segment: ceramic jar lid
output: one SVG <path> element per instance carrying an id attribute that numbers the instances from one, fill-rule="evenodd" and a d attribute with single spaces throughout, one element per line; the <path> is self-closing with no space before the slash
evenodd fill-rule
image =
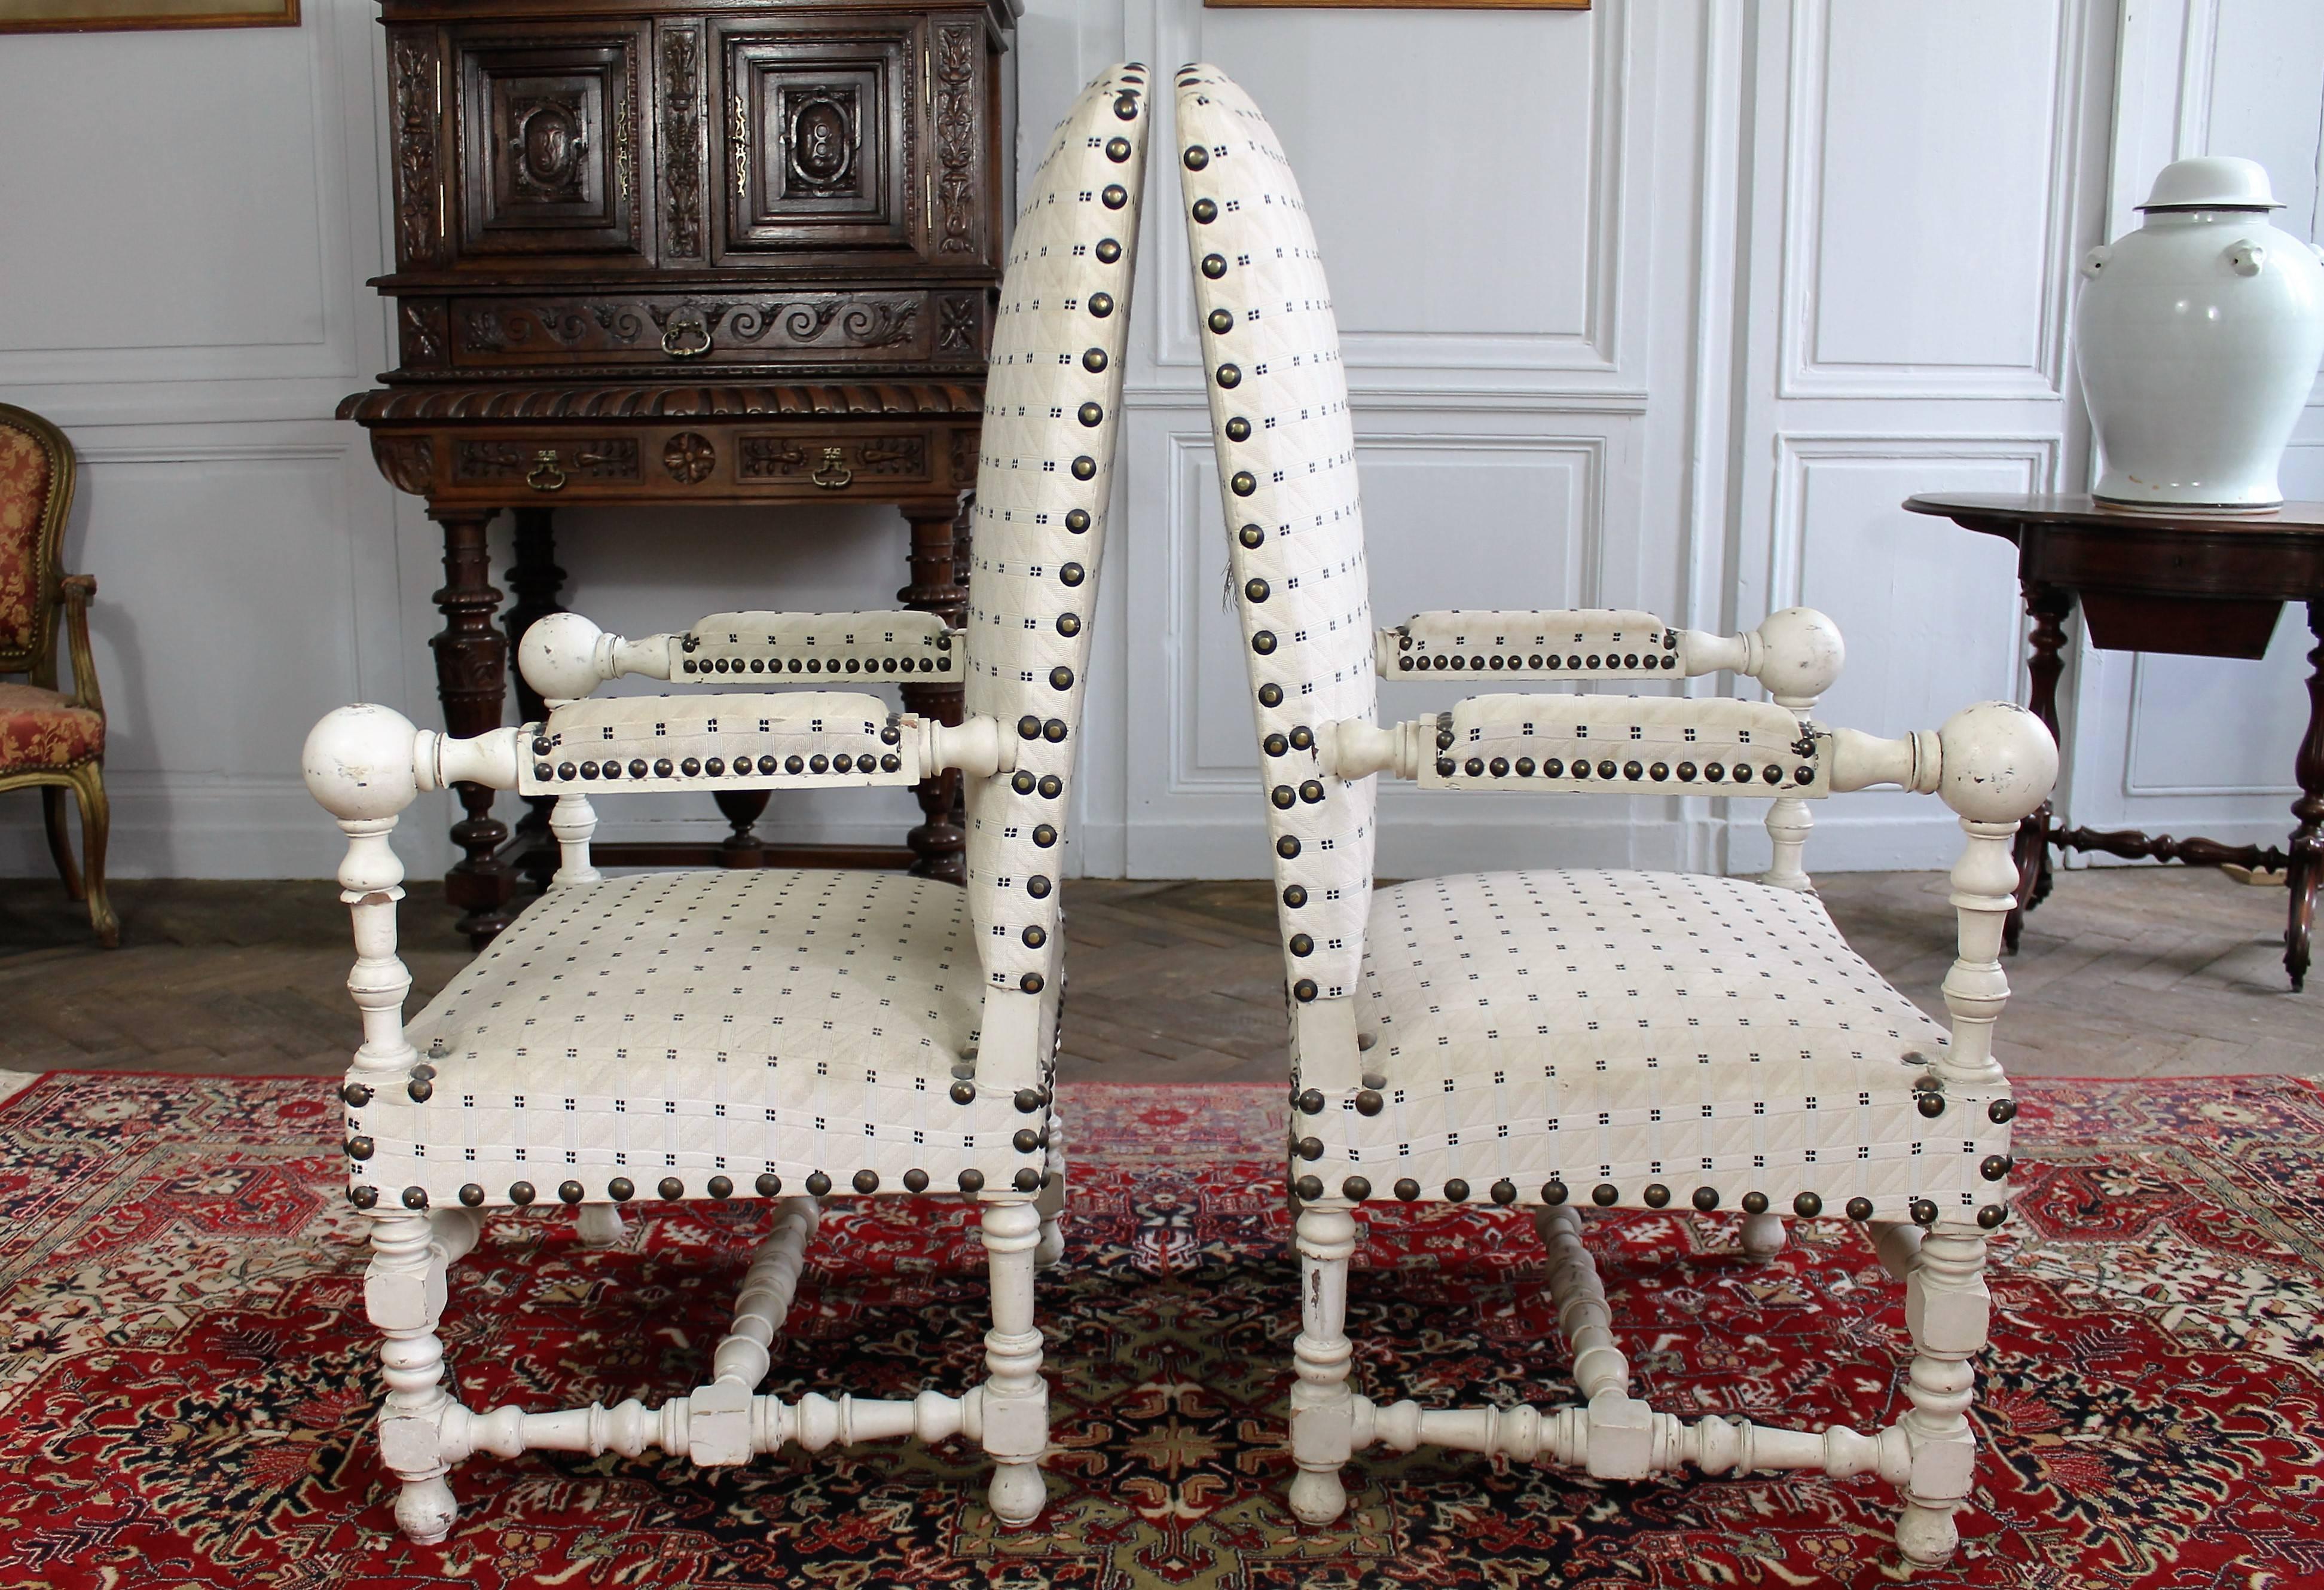
<path id="1" fill-rule="evenodd" d="M 2146 201 L 2136 207 L 2142 211 L 2207 209 L 2267 210 L 2284 207 L 2273 198 L 2267 171 L 2255 161 L 2234 157 L 2205 156 L 2172 161 L 2159 171 Z"/>

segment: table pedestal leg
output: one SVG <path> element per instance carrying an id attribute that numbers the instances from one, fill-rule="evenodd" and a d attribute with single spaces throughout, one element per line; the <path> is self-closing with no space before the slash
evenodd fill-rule
<path id="1" fill-rule="evenodd" d="M 509 654 L 517 655 L 527 629 L 539 619 L 566 611 L 559 598 L 567 574 L 555 561 L 553 509 L 521 508 L 512 510 L 514 523 L 514 561 L 505 575 L 515 596 L 503 619 Z M 535 892 L 545 892 L 559 861 L 559 850 L 548 826 L 554 796 L 527 797 L 527 811 L 519 820 L 510 851 Z M 520 667 L 512 679 L 521 721 L 544 721 L 548 712 L 542 697 L 525 682 Z"/>
<path id="2" fill-rule="evenodd" d="M 507 640 L 493 622 L 503 594 L 490 584 L 486 528 L 496 510 L 453 510 L 430 509 L 444 533 L 446 584 L 432 598 L 446 618 L 446 628 L 431 639 L 446 727 L 455 736 L 476 736 L 501 726 L 504 710 Z M 465 853 L 444 880 L 447 900 L 463 911 L 458 926 L 479 950 L 513 919 L 509 905 L 515 880 L 496 853 L 509 829 L 493 815 L 493 790 L 464 781 L 455 786 L 465 816 L 450 829 L 450 836 Z"/>
<path id="3" fill-rule="evenodd" d="M 2283 959 L 2294 991 L 2301 990 L 2310 961 L 2310 939 L 2314 924 L 2317 890 L 2324 878 L 2324 602 L 2308 602 L 2309 625 L 2318 642 L 2308 656 L 2311 671 L 2308 685 L 2310 710 L 2306 731 L 2295 759 L 2295 777 L 2301 792 L 2291 808 L 2299 824 L 2290 840 L 2287 879 L 2291 899 Z"/>
<path id="4" fill-rule="evenodd" d="M 2029 708 L 2061 743 L 2055 694 L 2063 666 L 2061 656 L 2069 638 L 2063 625 L 2074 609 L 2074 593 L 2030 580 L 2021 582 L 2025 608 L 2034 623 L 2029 639 Z M 2013 953 L 2018 946 L 2024 915 L 2047 897 L 2052 884 L 2048 840 L 2053 822 L 2052 804 L 2046 800 L 2039 809 L 2021 823 L 2012 851 L 2019 871 L 2015 902 L 2004 925 L 2004 946 Z"/>
<path id="5" fill-rule="evenodd" d="M 957 501 L 902 506 L 911 531 L 909 563 L 912 582 L 897 593 L 908 609 L 939 613 L 956 631 L 964 621 L 965 593 L 955 574 Z M 964 883 L 965 832 L 954 819 L 959 791 L 959 774 L 948 772 L 918 784 L 915 792 L 925 820 L 906 835 L 917 859 L 910 869 L 914 875 Z M 966 649 L 956 641 L 949 654 L 953 666 L 944 682 L 904 685 L 901 693 L 906 709 L 954 725 L 962 720 L 964 694 L 961 681 Z"/>

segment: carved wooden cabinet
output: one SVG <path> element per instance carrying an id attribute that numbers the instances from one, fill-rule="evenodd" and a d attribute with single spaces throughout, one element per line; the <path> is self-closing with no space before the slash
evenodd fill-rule
<path id="1" fill-rule="evenodd" d="M 564 504 L 894 502 L 912 524 L 911 578 L 899 599 L 958 620 L 966 566 L 960 498 L 974 483 L 984 367 L 1002 244 L 1007 50 L 1020 2 L 814 4 L 793 0 L 385 0 L 396 269 L 374 283 L 395 301 L 399 365 L 339 410 L 368 428 L 380 469 L 397 488 L 425 497 L 446 538 L 445 630 L 433 640 L 447 727 L 472 735 L 503 721 L 509 651 L 532 620 L 560 608 L 550 510 Z M 477 942 L 504 925 L 520 878 L 544 879 L 555 859 L 539 806 L 510 831 L 493 815 L 491 792 L 462 786 L 461 859 L 446 886 Z M 903 847 L 812 848 L 816 859 L 958 876 L 962 840 L 948 785 L 921 789 L 925 819 Z M 722 846 L 599 845 L 600 860 L 797 864 L 810 848 L 767 846 L 752 832 L 765 796 L 721 797 L 734 832 Z M 502 508 L 516 510 L 515 601 L 503 616 L 486 556 L 485 527 Z M 957 683 L 907 686 L 912 710 L 957 716 Z M 521 711 L 541 710 L 519 680 Z"/>

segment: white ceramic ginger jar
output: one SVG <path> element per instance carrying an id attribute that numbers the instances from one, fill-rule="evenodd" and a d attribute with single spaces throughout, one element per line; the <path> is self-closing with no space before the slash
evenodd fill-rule
<path id="1" fill-rule="evenodd" d="M 2324 268 L 2313 245 L 2269 224 L 2275 202 L 2264 170 L 2254 161 L 2206 156 L 2171 163 L 2157 175 L 2140 228 L 2086 254 L 2074 326 L 2081 384 L 2105 464 L 2094 494 L 2109 502 L 2133 506 L 2259 510 L 2282 503 L 2277 466 L 2324 357 Z"/>

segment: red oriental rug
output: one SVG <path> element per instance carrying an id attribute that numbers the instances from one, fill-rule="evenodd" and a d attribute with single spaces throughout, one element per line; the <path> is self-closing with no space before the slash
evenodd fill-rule
<path id="1" fill-rule="evenodd" d="M 1032 1532 L 998 1532 L 984 1509 L 979 1454 L 885 1444 L 703 1475 L 682 1464 L 534 1454 L 456 1471 L 464 1515 L 447 1544 L 415 1548 L 398 1536 L 365 1425 L 380 1388 L 359 1293 L 360 1223 L 339 1197 L 334 1101 L 318 1081 L 55 1074 L 0 1107 L 0 1585 L 82 1586 L 1083 1586 L 1878 1585 L 1896 1579 L 1891 1492 L 1877 1481 L 1679 1476 L 1632 1486 L 1454 1454 L 1374 1455 L 1352 1467 L 1346 1526 L 1307 1531 L 1287 1515 L 1282 1441 L 1296 1291 L 1275 1154 L 1285 1107 L 1274 1088 L 1076 1087 L 1066 1093 L 1078 1158 L 1068 1259 L 1040 1283 L 1056 1419 L 1049 1512 Z M 2019 1214 L 1998 1236 L 1994 1347 L 1981 1366 L 1979 1481 L 1955 1567 L 1917 1583 L 2034 1587 L 2316 1587 L 2324 1573 L 2324 1092 L 2301 1080 L 2021 1083 Z M 1807 1223 L 1771 1267 L 1739 1262 L 1730 1218 L 1634 1215 L 1593 1221 L 1591 1241 L 1644 1393 L 1665 1411 L 1727 1410 L 1785 1422 L 1886 1423 L 1903 1409 L 1900 1294 L 1847 1223 Z M 445 1330 L 458 1393 L 472 1406 L 658 1401 L 698 1382 L 765 1208 L 642 1205 L 624 1246 L 586 1252 L 558 1210 L 500 1216 L 454 1277 Z M 1369 1208 L 1351 1319 L 1360 1386 L 1379 1399 L 1570 1401 L 1529 1224 L 1499 1209 Z M 958 1199 L 833 1201 L 768 1390 L 896 1395 L 971 1383 L 982 1320 L 982 1263 Z"/>

